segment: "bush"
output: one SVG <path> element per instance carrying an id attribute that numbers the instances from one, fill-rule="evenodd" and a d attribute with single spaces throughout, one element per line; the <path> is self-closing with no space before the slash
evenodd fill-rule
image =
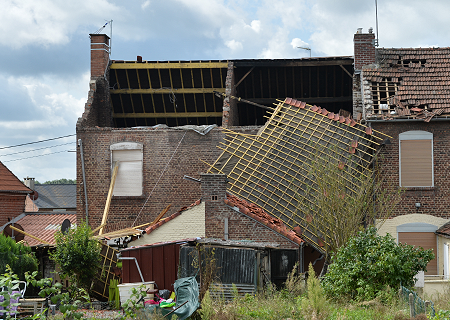
<path id="1" fill-rule="evenodd" d="M 59 231 L 55 234 L 56 246 L 56 250 L 51 254 L 51 258 L 59 265 L 62 273 L 61 278 L 65 278 L 67 276 L 76 281 L 76 285 L 80 286 L 87 290 L 89 290 L 92 279 L 93 280 L 97 273 L 100 262 L 100 252 L 101 248 L 99 242 L 96 240 L 91 238 L 92 232 L 89 226 L 83 221 L 75 228 L 69 230 L 67 234 L 64 234 Z"/>
<path id="2" fill-rule="evenodd" d="M 340 248 L 333 257 L 328 273 L 324 277 L 322 283 L 324 290 L 329 297 L 342 298 L 348 298 L 358 300 L 369 300 L 373 299 L 389 286 L 394 289 L 398 289 L 400 284 L 408 288 L 414 286 L 414 277 L 418 271 L 426 271 L 427 263 L 435 257 L 432 251 L 403 244 L 396 244 L 395 240 L 389 234 L 385 236 L 377 236 L 375 227 L 371 227 L 365 231 L 361 232 L 356 236 L 350 239 L 346 246 Z"/>
<path id="3" fill-rule="evenodd" d="M 24 280 L 24 275 L 26 271 L 32 272 L 38 270 L 38 261 L 34 255 L 31 251 L 31 248 L 24 245 L 20 243 L 16 243 L 12 238 L 4 236 L 3 234 L 0 234 L 0 274 L 4 274 L 7 270 L 6 266 L 9 265 L 11 268 L 12 273 L 20 275 L 20 280 Z"/>

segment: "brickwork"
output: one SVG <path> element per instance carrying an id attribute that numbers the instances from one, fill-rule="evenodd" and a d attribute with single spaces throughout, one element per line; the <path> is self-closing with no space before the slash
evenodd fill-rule
<path id="1" fill-rule="evenodd" d="M 216 147 L 225 139 L 225 134 L 220 128 L 214 129 L 204 136 L 192 131 L 187 131 L 172 129 L 158 129 L 144 128 L 122 129 L 94 127 L 90 128 L 77 127 L 77 138 L 82 140 L 83 146 L 88 197 L 89 225 L 96 227 L 100 224 L 105 206 L 111 178 L 111 164 L 110 145 L 120 142 L 135 142 L 143 144 L 143 197 L 113 197 L 108 217 L 108 229 L 131 226 L 138 214 L 142 211 L 136 224 L 151 222 L 168 204 L 173 204 L 167 216 L 177 211 L 184 206 L 188 206 L 200 198 L 200 185 L 194 182 L 183 179 L 184 174 L 199 179 L 200 173 L 207 172 L 208 166 L 205 162 L 212 164 L 219 156 L 222 151 Z M 80 153 L 78 148 L 77 157 L 77 214 L 78 219 L 85 217 L 85 205 Z M 243 127 L 238 130 L 243 133 L 254 134 L 258 131 L 258 127 Z M 161 178 L 160 176 L 169 161 L 170 162 Z"/>
<path id="2" fill-rule="evenodd" d="M 375 33 L 356 33 L 354 36 L 354 70 L 362 70 L 363 66 L 373 64 L 375 63 Z"/>
<path id="3" fill-rule="evenodd" d="M 12 219 L 22 214 L 25 210 L 25 206 L 26 194 L 2 193 L 0 191 L 0 226 L 2 226 L 8 222 L 8 218 Z"/>
<path id="4" fill-rule="evenodd" d="M 390 140 L 392 144 L 385 146 L 381 152 L 380 161 L 380 166 L 384 171 L 384 175 L 387 180 L 386 187 L 393 192 L 397 191 L 399 187 L 399 134 L 411 130 L 419 130 L 433 133 L 434 163 L 434 187 L 420 188 L 407 188 L 403 195 L 402 200 L 397 206 L 394 216 L 413 214 L 427 214 L 446 219 L 450 219 L 450 150 L 449 122 L 445 121 L 432 121 L 428 123 L 421 121 L 419 122 L 415 121 L 401 122 L 389 121 L 387 122 L 373 122 L 372 127 L 377 130 L 387 134 L 392 137 Z M 421 203 L 421 207 L 417 209 L 414 203 Z"/>
<path id="5" fill-rule="evenodd" d="M 83 128 L 99 126 L 100 127 L 113 127 L 112 113 L 112 109 L 104 107 L 110 105 L 109 85 L 107 80 L 103 78 L 99 78 L 95 80 L 91 80 L 90 85 L 90 89 L 88 93 L 88 98 L 85 104 L 85 110 L 82 116 L 78 119 L 77 124 L 77 128 Z"/>
<path id="6" fill-rule="evenodd" d="M 105 73 L 108 66 L 109 60 L 109 37 L 104 34 L 90 34 L 91 42 L 91 79 L 96 79 L 100 77 L 105 77 Z"/>
<path id="7" fill-rule="evenodd" d="M 275 242 L 280 244 L 280 248 L 298 248 L 298 246 L 289 241 L 274 231 L 270 230 L 259 223 L 249 218 L 242 213 L 236 211 L 225 204 L 227 182 L 225 175 L 215 174 L 201 174 L 202 184 L 202 200 L 205 204 L 205 227 L 206 237 L 224 239 L 225 227 L 225 218 L 228 218 L 228 240 L 251 240 L 263 242 Z"/>
<path id="8" fill-rule="evenodd" d="M 239 125 L 238 120 L 238 113 L 236 100 L 226 97 L 223 102 L 223 111 L 222 126 L 225 127 L 235 126 Z M 235 84 L 234 67 L 234 63 L 230 61 L 228 64 L 225 94 L 235 96 L 236 94 Z"/>

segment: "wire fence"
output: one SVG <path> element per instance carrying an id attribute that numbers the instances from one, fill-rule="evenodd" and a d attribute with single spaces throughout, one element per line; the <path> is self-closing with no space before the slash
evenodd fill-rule
<path id="1" fill-rule="evenodd" d="M 433 317 L 435 316 L 435 312 L 434 303 L 431 301 L 424 301 L 418 296 L 416 292 L 410 290 L 402 286 L 399 293 L 400 297 L 404 299 L 408 304 L 410 308 L 411 316 L 414 317 L 419 314 L 428 314 Z"/>

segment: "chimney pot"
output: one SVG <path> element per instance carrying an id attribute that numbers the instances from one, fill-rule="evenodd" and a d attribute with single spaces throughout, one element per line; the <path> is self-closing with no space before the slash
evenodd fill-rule
<path id="1" fill-rule="evenodd" d="M 137 61 L 138 63 L 142 63 L 142 56 L 137 56 Z"/>

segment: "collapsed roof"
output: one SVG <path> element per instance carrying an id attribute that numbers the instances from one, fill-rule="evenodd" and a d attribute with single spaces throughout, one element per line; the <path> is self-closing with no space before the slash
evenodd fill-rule
<path id="1" fill-rule="evenodd" d="M 369 178 L 372 174 L 372 163 L 378 149 L 387 136 L 363 125 L 350 118 L 289 98 L 279 102 L 266 124 L 257 135 L 246 135 L 229 131 L 223 147 L 223 153 L 211 167 L 208 172 L 226 174 L 229 180 L 228 192 L 256 204 L 270 215 L 280 219 L 291 229 L 297 232 L 304 240 L 323 252 L 331 235 L 332 226 L 325 223 L 316 232 L 309 224 L 307 213 L 301 206 L 302 201 L 311 201 L 305 198 L 306 192 L 309 188 L 315 188 L 316 182 L 308 176 L 308 171 L 315 162 L 333 161 L 338 166 L 344 164 L 349 186 L 360 184 L 359 179 Z M 347 161 L 351 156 L 352 162 Z"/>
<path id="2" fill-rule="evenodd" d="M 411 48 L 391 49 L 379 48 L 377 52 L 377 63 L 364 68 L 362 72 L 364 80 L 363 89 L 364 93 L 364 104 L 366 108 L 366 118 L 371 119 L 391 119 L 395 118 L 416 119 L 421 119 L 428 123 L 433 117 L 445 117 L 450 116 L 450 106 L 449 102 L 450 96 L 450 48 Z"/>

